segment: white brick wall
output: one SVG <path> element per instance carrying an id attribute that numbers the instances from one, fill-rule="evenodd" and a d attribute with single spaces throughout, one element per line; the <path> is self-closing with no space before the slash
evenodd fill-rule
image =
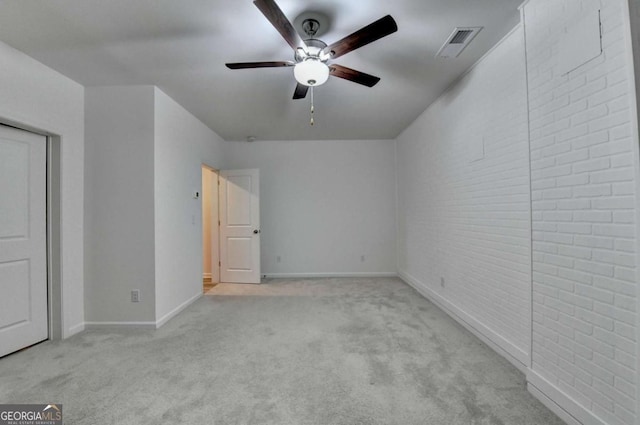
<path id="1" fill-rule="evenodd" d="M 523 29 L 519 27 L 426 111 L 397 139 L 399 271 L 405 279 L 472 325 L 498 347 L 525 366 L 529 364 L 530 342 L 531 265 L 529 164 L 526 89 Z M 563 197 L 562 189 L 547 192 L 549 197 Z M 484 159 L 474 160 L 481 146 L 484 140 Z M 441 287 L 440 277 L 445 278 L 445 288 Z"/>
<path id="2" fill-rule="evenodd" d="M 559 406 L 584 423 L 619 425 L 639 423 L 637 365 L 638 203 L 638 149 L 631 80 L 632 58 L 627 43 L 626 0 L 531 0 L 523 6 L 524 27 L 516 30 L 426 111 L 397 139 L 398 199 L 398 263 L 401 276 L 470 325 L 495 347 L 530 367 L 528 378 L 539 396 L 549 398 L 551 406 Z M 596 8 L 601 10 L 604 54 L 566 75 L 559 75 L 559 42 L 568 27 Z M 640 0 L 632 0 L 634 8 L 636 22 L 640 27 Z M 474 160 L 483 141 L 485 154 L 482 160 Z M 640 30 L 634 32 L 636 47 L 640 55 Z M 523 35 L 526 31 L 526 63 Z M 441 288 L 440 277 L 447 283 Z"/>
<path id="3" fill-rule="evenodd" d="M 532 172 L 533 322 L 532 371 L 575 401 L 589 414 L 611 425 L 636 423 L 637 406 L 636 345 L 636 288 L 637 284 L 636 177 L 631 102 L 635 100 L 630 88 L 630 56 L 625 44 L 625 3 L 621 0 L 530 0 L 524 8 L 529 83 L 530 139 Z M 594 9 L 601 9 L 604 54 L 567 75 L 559 75 L 558 42 L 568 27 Z M 563 400 L 554 400 L 563 407 Z"/>

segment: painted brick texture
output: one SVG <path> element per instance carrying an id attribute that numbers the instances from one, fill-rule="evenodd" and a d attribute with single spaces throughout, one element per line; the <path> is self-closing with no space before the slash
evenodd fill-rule
<path id="1" fill-rule="evenodd" d="M 637 287 L 636 177 L 631 102 L 635 101 L 630 84 L 631 59 L 625 43 L 625 3 L 618 0 L 532 0 L 524 6 L 529 91 L 532 206 L 533 315 L 532 370 L 606 424 L 637 424 L 636 381 Z M 560 75 L 558 43 L 567 28 L 593 10 L 601 9 L 603 54 L 566 75 Z"/>
<path id="2" fill-rule="evenodd" d="M 458 314 L 466 315 L 496 344 L 525 365 L 529 364 L 531 275 L 529 158 L 523 29 L 519 27 L 426 111 L 397 139 L 399 270 L 402 276 L 438 295 Z M 441 287 L 441 276 L 446 282 Z"/>

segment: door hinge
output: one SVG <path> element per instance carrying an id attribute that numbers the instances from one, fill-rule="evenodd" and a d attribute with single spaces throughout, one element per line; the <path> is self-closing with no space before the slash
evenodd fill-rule
<path id="1" fill-rule="evenodd" d="M 221 267 L 221 262 L 219 260 L 219 267 Z"/>

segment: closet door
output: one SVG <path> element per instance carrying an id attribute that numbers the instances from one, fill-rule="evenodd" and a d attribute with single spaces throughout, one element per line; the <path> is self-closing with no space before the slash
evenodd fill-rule
<path id="1" fill-rule="evenodd" d="M 46 137 L 8 127 L 0 126 L 0 357 L 49 338 L 48 337 L 47 282 L 46 235 Z"/>

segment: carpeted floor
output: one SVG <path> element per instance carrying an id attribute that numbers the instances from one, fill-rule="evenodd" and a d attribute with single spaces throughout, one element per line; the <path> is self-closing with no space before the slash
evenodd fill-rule
<path id="1" fill-rule="evenodd" d="M 433 425 L 480 424 L 550 425 L 563 423 L 526 391 L 523 375 L 415 291 L 397 279 L 328 279 L 299 281 L 271 280 L 262 285 L 218 285 L 176 318 L 157 331 L 131 329 L 88 331 L 61 342 L 47 342 L 0 360 L 0 403 L 64 403 L 65 424 L 154 424 L 392 425 Z"/>

